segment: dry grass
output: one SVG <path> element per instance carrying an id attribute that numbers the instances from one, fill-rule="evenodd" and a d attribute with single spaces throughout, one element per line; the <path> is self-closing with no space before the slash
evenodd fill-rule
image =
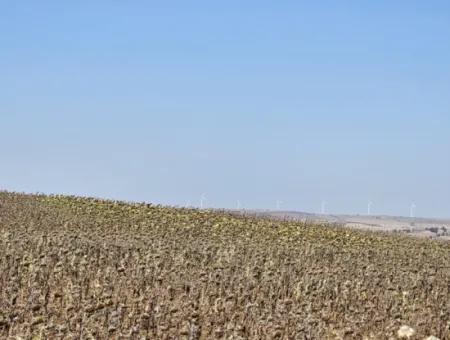
<path id="1" fill-rule="evenodd" d="M 276 339 L 385 339 L 398 337 L 401 326 L 406 325 L 415 329 L 410 339 L 423 339 L 431 335 L 450 340 L 450 244 L 403 237 L 304 224 L 234 216 L 218 213 L 60 196 L 56 197 L 23 195 L 1 192 L 0 200 L 0 338 L 27 339 Z"/>

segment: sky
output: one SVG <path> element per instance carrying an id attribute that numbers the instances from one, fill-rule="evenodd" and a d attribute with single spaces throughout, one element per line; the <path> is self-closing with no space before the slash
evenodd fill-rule
<path id="1" fill-rule="evenodd" d="M 370 200 L 373 214 L 409 215 L 411 202 L 415 202 L 417 216 L 450 217 L 450 1 L 235 1 L 41 1 L 0 1 L 0 190 L 74 194 L 181 206 L 198 206 L 201 194 L 206 196 L 205 207 L 235 208 L 238 200 L 244 208 L 274 209 L 279 199 L 281 209 L 320 212 L 322 201 L 327 201 L 327 213 L 365 214 Z"/>

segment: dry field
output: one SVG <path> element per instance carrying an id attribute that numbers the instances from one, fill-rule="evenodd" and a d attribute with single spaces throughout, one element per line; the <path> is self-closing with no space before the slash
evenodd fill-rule
<path id="1" fill-rule="evenodd" d="M 432 335 L 442 339 L 450 339 L 450 243 L 294 222 L 235 216 L 231 214 L 70 197 L 25 195 L 0 192 L 0 339 L 383 339 L 396 338 L 424 339 Z"/>

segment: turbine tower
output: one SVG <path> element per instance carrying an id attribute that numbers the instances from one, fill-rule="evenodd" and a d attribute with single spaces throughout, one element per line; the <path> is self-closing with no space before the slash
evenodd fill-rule
<path id="1" fill-rule="evenodd" d="M 367 211 L 367 215 L 370 216 L 371 214 L 371 209 L 373 205 L 373 204 L 370 200 L 368 203 Z"/>
<path id="2" fill-rule="evenodd" d="M 325 214 L 326 213 L 326 209 L 327 203 L 326 201 L 322 201 L 321 206 L 321 214 Z"/>
<path id="3" fill-rule="evenodd" d="M 241 208 L 241 204 L 240 200 L 237 200 L 237 210 L 240 210 Z"/>
<path id="4" fill-rule="evenodd" d="M 410 218 L 414 218 L 415 216 L 416 204 L 414 203 L 412 203 L 410 207 Z"/>
<path id="5" fill-rule="evenodd" d="M 203 209 L 205 201 L 206 201 L 206 195 L 203 193 L 200 198 L 200 209 Z"/>

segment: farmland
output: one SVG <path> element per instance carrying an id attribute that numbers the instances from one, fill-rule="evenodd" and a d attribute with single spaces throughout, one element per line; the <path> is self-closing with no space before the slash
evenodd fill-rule
<path id="1" fill-rule="evenodd" d="M 281 221 L 194 209 L 181 209 L 152 205 L 63 196 L 30 195 L 0 192 L 0 338 L 11 339 L 333 339 L 379 339 L 398 338 L 401 326 L 411 326 L 410 339 L 423 339 L 432 335 L 442 339 L 450 339 L 450 243 L 291 221 Z"/>

